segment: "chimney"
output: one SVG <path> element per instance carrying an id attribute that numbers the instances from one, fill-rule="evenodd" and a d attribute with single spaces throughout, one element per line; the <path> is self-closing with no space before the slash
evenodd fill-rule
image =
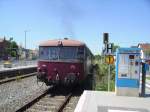
<path id="1" fill-rule="evenodd" d="M 68 40 L 67 36 L 66 38 L 65 36 L 64 40 Z"/>

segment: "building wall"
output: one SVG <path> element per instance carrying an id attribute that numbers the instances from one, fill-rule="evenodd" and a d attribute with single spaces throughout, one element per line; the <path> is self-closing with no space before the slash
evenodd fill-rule
<path id="1" fill-rule="evenodd" d="M 0 43 L 0 58 L 2 58 L 4 54 L 4 46 L 5 48 L 4 43 L 2 40 Z"/>

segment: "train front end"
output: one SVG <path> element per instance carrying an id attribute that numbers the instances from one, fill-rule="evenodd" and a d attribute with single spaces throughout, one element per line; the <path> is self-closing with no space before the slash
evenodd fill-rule
<path id="1" fill-rule="evenodd" d="M 48 41 L 48 42 L 41 45 L 40 45 L 39 49 L 39 53 L 38 70 L 37 68 L 38 73 L 37 77 L 39 80 L 44 82 L 48 85 L 58 85 L 56 84 L 70 85 L 79 83 L 83 81 L 85 77 L 84 72 L 84 44 L 79 42 L 80 41 L 67 40 L 63 39 L 65 40 L 58 40 Z"/>

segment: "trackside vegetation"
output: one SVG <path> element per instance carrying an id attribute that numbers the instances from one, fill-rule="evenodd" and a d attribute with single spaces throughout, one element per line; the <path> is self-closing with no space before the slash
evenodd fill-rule
<path id="1" fill-rule="evenodd" d="M 96 65 L 95 70 L 96 70 L 95 73 L 95 90 L 102 91 L 107 91 L 108 87 L 108 64 L 105 63 L 105 57 L 101 55 L 95 55 L 94 58 L 94 64 Z M 110 68 L 110 75 L 111 73 L 110 79 L 111 77 L 110 86 L 110 91 L 114 91 L 115 89 L 115 66 L 113 63 Z"/>
<path id="2" fill-rule="evenodd" d="M 102 55 L 95 55 L 94 58 L 94 64 L 96 65 L 95 68 L 95 73 L 96 71 L 95 76 L 95 90 L 106 91 L 108 90 L 108 66 L 110 66 L 106 63 L 105 62 L 105 54 L 102 53 Z M 114 91 L 115 89 L 115 64 L 111 64 L 110 69 L 110 80 L 111 78 L 110 83 L 110 91 Z M 119 48 L 121 47 L 117 45 L 116 46 L 113 42 L 112 53 L 115 54 L 117 48 Z"/>

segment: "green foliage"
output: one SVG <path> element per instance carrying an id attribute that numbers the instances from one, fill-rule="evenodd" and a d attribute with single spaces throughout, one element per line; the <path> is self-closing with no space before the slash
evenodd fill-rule
<path id="1" fill-rule="evenodd" d="M 13 41 L 10 43 L 10 47 L 13 49 L 18 49 L 18 46 L 16 42 L 14 41 Z"/>
<path id="2" fill-rule="evenodd" d="M 108 64 L 106 64 L 104 60 L 105 60 L 105 57 L 104 56 L 96 55 L 94 59 L 94 61 L 96 65 L 96 85 L 95 89 L 98 90 L 106 91 L 107 89 L 108 83 L 107 85 L 108 80 L 107 76 L 108 78 Z M 115 82 L 114 84 L 115 80 L 115 65 L 111 65 L 110 70 L 111 77 L 110 86 L 110 90 L 113 91 L 114 91 L 115 87 Z"/>
<path id="3" fill-rule="evenodd" d="M 144 51 L 146 56 L 150 56 L 150 49 Z"/>
<path id="4" fill-rule="evenodd" d="M 95 89 L 95 90 L 100 91 L 107 91 L 108 89 L 108 85 L 105 81 L 105 83 L 97 83 Z M 115 91 L 115 82 L 116 81 L 112 80 L 110 82 L 110 91 Z"/>
<path id="5" fill-rule="evenodd" d="M 150 80 L 150 77 L 146 77 L 147 80 Z"/>
<path id="6" fill-rule="evenodd" d="M 16 51 L 11 51 L 11 55 L 12 57 L 16 57 L 17 56 Z"/>
<path id="7" fill-rule="evenodd" d="M 6 54 L 11 55 L 9 56 L 16 57 L 17 56 L 18 46 L 16 42 L 14 41 L 12 41 L 12 39 L 9 41 L 7 41 L 8 46 L 7 44 L 6 49 L 6 51 L 5 49 Z"/>
<path id="8" fill-rule="evenodd" d="M 113 45 L 112 52 L 116 52 L 116 49 L 121 47 L 117 45 L 114 45 L 114 42 Z"/>
<path id="9" fill-rule="evenodd" d="M 107 91 L 107 83 L 96 83 L 96 85 L 95 90 L 100 91 Z"/>

